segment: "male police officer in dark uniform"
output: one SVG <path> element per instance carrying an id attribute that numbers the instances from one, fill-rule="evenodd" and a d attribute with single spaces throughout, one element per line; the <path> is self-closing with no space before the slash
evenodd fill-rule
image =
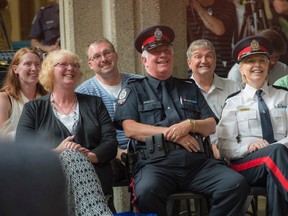
<path id="1" fill-rule="evenodd" d="M 156 213 L 160 216 L 167 215 L 166 209 L 167 197 L 171 194 L 183 190 L 191 191 L 207 195 L 213 200 L 211 214 L 220 216 L 237 215 L 244 204 L 248 191 L 248 185 L 243 177 L 220 162 L 210 158 L 200 150 L 199 145 L 192 133 L 198 133 L 205 137 L 215 132 L 215 120 L 212 112 L 193 80 L 186 80 L 176 79 L 171 76 L 174 64 L 174 57 L 172 45 L 174 38 L 174 31 L 167 26 L 157 25 L 146 29 L 137 36 L 135 46 L 138 52 L 142 53 L 141 60 L 149 76 L 131 81 L 119 94 L 115 117 L 115 125 L 123 128 L 126 136 L 138 141 L 135 145 L 137 160 L 134 181 L 135 203 L 141 213 Z"/>
<path id="2" fill-rule="evenodd" d="M 59 16 L 59 6 L 58 1 L 60 0 L 55 0 L 55 4 L 50 5 L 46 7 L 42 7 L 38 13 L 33 20 L 32 25 L 32 27 L 29 36 L 31 39 L 31 43 L 32 47 L 34 47 L 38 48 L 44 52 L 48 52 L 57 49 L 59 49 L 60 43 L 60 39 Z"/>

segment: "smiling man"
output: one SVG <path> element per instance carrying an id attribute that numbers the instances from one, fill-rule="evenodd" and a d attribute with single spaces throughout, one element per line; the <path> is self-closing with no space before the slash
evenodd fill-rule
<path id="1" fill-rule="evenodd" d="M 89 68 L 95 72 L 95 76 L 89 79 L 80 85 L 76 90 L 77 92 L 90 95 L 101 97 L 108 111 L 112 120 L 114 117 L 116 100 L 119 93 L 122 87 L 126 85 L 128 80 L 132 78 L 143 77 L 139 75 L 120 72 L 118 68 L 118 55 L 113 44 L 109 40 L 105 38 L 101 38 L 93 41 L 89 43 L 86 52 L 88 60 L 88 64 Z M 129 138 L 125 137 L 123 130 L 116 130 L 117 134 L 117 140 L 119 144 L 116 159 L 112 160 L 113 174 L 114 181 L 118 181 L 125 178 L 125 168 L 121 161 L 120 163 L 122 153 L 127 151 L 126 149 Z"/>
<path id="2" fill-rule="evenodd" d="M 156 25 L 143 30 L 137 37 L 135 41 L 135 49 L 142 54 L 141 60 L 148 74 L 146 77 L 129 82 L 119 95 L 114 121 L 116 126 L 124 129 L 125 135 L 134 140 L 137 159 L 132 183 L 134 190 L 134 203 L 141 213 L 155 213 L 160 216 L 171 215 L 171 212 L 166 212 L 167 197 L 177 191 L 191 191 L 204 194 L 213 199 L 211 211 L 215 215 L 237 215 L 244 203 L 248 189 L 247 183 L 242 177 L 219 161 L 210 158 L 202 151 L 193 134 L 198 133 L 205 137 L 214 133 L 216 124 L 213 113 L 193 80 L 189 79 L 177 79 L 172 76 L 174 64 L 174 54 L 172 44 L 175 36 L 173 31 L 170 27 L 162 25 Z"/>
<path id="3" fill-rule="evenodd" d="M 204 39 L 199 39 L 191 43 L 187 51 L 187 61 L 188 65 L 192 72 L 191 78 L 195 81 L 208 104 L 216 116 L 220 118 L 221 114 L 226 98 L 231 94 L 240 90 L 240 84 L 228 79 L 219 77 L 215 72 L 216 64 L 216 54 L 214 45 L 208 40 Z M 216 134 L 212 134 L 210 137 L 212 144 L 215 159 L 220 157 L 217 149 L 217 138 Z"/>

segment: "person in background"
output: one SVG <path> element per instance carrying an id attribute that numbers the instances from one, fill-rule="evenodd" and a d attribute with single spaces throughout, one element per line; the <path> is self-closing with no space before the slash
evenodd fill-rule
<path id="1" fill-rule="evenodd" d="M 12 49 L 12 43 L 11 38 L 12 28 L 11 17 L 10 12 L 7 6 L 8 4 L 7 0 L 0 0 L 0 50 L 8 50 Z"/>
<path id="2" fill-rule="evenodd" d="M 226 101 L 218 127 L 218 146 L 222 157 L 230 161 L 230 167 L 244 176 L 251 186 L 265 187 L 267 191 L 268 207 L 270 216 L 288 215 L 288 163 L 287 134 L 288 130 L 287 123 L 288 114 L 287 110 L 288 98 L 288 92 L 268 86 L 266 80 L 273 47 L 265 37 L 261 36 L 249 36 L 238 42 L 234 48 L 233 53 L 234 60 L 238 62 L 240 66 L 240 70 L 246 84 L 243 90 L 230 96 Z"/>
<path id="3" fill-rule="evenodd" d="M 216 124 L 213 113 L 194 81 L 190 79 L 177 79 L 172 76 L 174 64 L 174 55 L 172 44 L 175 36 L 173 31 L 170 27 L 163 25 L 156 25 L 143 30 L 135 39 L 135 49 L 142 54 L 141 60 L 148 75 L 130 82 L 119 93 L 114 122 L 116 127 L 123 128 L 126 136 L 137 141 L 134 145 L 137 157 L 132 185 L 135 204 L 141 213 L 154 213 L 160 216 L 166 216 L 167 200 L 169 195 L 181 191 L 190 191 L 203 194 L 213 199 L 211 211 L 214 215 L 236 215 L 244 205 L 249 188 L 243 177 L 229 168 L 222 162 L 208 157 L 204 152 L 200 152 L 200 145 L 193 136 L 193 133 L 198 133 L 205 137 L 214 133 Z"/>
<path id="4" fill-rule="evenodd" d="M 287 65 L 288 65 L 288 1 L 286 0 L 270 0 L 270 7 L 272 18 L 272 26 L 269 28 L 272 28 L 281 34 L 286 44 L 286 52 L 284 56 L 283 54 L 279 60 Z"/>
<path id="5" fill-rule="evenodd" d="M 280 33 L 272 29 L 265 29 L 267 30 L 263 30 L 256 35 L 259 35 L 264 37 L 272 44 L 273 50 L 272 55 L 269 62 L 268 80 L 268 84 L 271 85 L 277 80 L 282 77 L 286 75 L 288 75 L 288 66 L 285 64 L 279 61 L 280 57 L 285 54 L 287 49 L 285 40 L 283 38 Z M 228 79 L 233 80 L 239 83 L 242 83 L 242 78 L 240 70 L 239 64 L 235 63 L 235 64 L 231 69 L 228 74 Z"/>
<path id="6" fill-rule="evenodd" d="M 46 94 L 46 92 L 42 86 L 38 81 L 38 78 L 41 67 L 41 60 L 39 55 L 37 51 L 31 48 L 20 48 L 15 54 L 9 66 L 3 86 L 0 90 L 0 139 L 4 139 L 14 140 L 17 126 L 23 107 L 25 103 L 38 97 Z"/>
<path id="7" fill-rule="evenodd" d="M 190 45 L 194 41 L 198 39 L 206 39 L 210 41 L 214 44 L 216 50 L 217 58 L 216 57 L 217 62 L 215 71 L 219 76 L 223 77 L 227 77 L 228 72 L 233 65 L 233 62 L 231 56 L 232 49 L 232 45 L 235 41 L 234 42 L 234 37 L 238 36 L 238 23 L 236 13 L 236 8 L 233 2 L 229 0 L 188 0 L 187 11 L 187 44 Z"/>
<path id="8" fill-rule="evenodd" d="M 226 98 L 231 94 L 240 90 L 240 84 L 237 83 L 228 79 L 219 77 L 215 72 L 216 64 L 216 52 L 213 44 L 209 40 L 203 39 L 198 39 L 191 43 L 187 51 L 187 62 L 189 67 L 193 72 L 191 79 L 193 79 L 200 89 L 201 92 L 210 107 L 219 120 L 223 109 Z M 220 157 L 217 147 L 217 125 L 216 127 L 216 133 L 209 136 L 212 144 L 214 156 L 218 160 Z"/>
<path id="9" fill-rule="evenodd" d="M 59 14 L 59 0 L 52 0 L 53 4 L 41 8 L 33 20 L 30 32 L 29 37 L 31 40 L 31 46 L 40 50 L 45 53 L 55 50 L 60 48 L 60 37 Z"/>
<path id="10" fill-rule="evenodd" d="M 44 87 L 50 94 L 25 104 L 18 125 L 16 135 L 16 142 L 38 136 L 42 140 L 49 140 L 49 142 L 42 142 L 48 144 L 51 149 L 58 154 L 68 178 L 69 210 L 71 215 L 110 215 L 112 214 L 107 205 L 108 199 L 112 211 L 115 211 L 112 198 L 112 175 L 110 162 L 116 155 L 118 145 L 114 126 L 104 104 L 100 98 L 95 96 L 86 95 L 74 92 L 75 87 L 79 84 L 82 74 L 80 70 L 79 57 L 71 51 L 62 49 L 50 52 L 43 62 L 39 80 Z M 107 199 L 103 196 L 106 195 Z"/>
<path id="11" fill-rule="evenodd" d="M 119 58 L 114 46 L 109 40 L 103 38 L 101 39 L 95 40 L 89 43 L 86 53 L 87 55 L 89 68 L 95 72 L 95 76 L 84 82 L 76 88 L 76 92 L 84 94 L 93 95 L 101 97 L 108 111 L 112 120 L 114 117 L 117 97 L 122 87 L 126 85 L 129 79 L 133 78 L 142 77 L 139 75 L 131 74 L 119 71 L 117 63 Z M 126 169 L 124 165 L 121 161 L 121 156 L 123 152 L 127 154 L 127 144 L 129 140 L 124 134 L 123 130 L 116 130 L 117 134 L 117 139 L 119 144 L 116 159 L 111 161 L 112 168 L 113 172 L 114 181 L 119 181 L 126 178 Z"/>

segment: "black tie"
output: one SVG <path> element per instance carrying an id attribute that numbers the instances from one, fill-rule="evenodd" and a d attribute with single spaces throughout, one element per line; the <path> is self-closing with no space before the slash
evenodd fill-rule
<path id="1" fill-rule="evenodd" d="M 262 130 L 263 140 L 264 138 L 267 142 L 271 143 L 275 142 L 274 137 L 273 129 L 270 117 L 269 110 L 266 104 L 261 95 L 263 91 L 264 90 L 258 90 L 257 89 L 256 94 L 258 97 L 258 106 L 260 117 Z"/>
<path id="2" fill-rule="evenodd" d="M 180 122 L 180 118 L 178 113 L 174 105 L 171 97 L 169 94 L 168 90 L 169 86 L 165 84 L 167 83 L 165 81 L 161 81 L 162 93 L 162 102 L 165 114 L 168 121 L 169 126 L 173 124 L 178 123 Z"/>

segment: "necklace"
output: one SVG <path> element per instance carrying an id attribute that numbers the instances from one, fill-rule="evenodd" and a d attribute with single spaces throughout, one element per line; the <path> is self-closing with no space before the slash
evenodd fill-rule
<path id="1" fill-rule="evenodd" d="M 53 94 L 51 94 L 51 101 L 54 105 L 55 103 L 54 108 L 55 110 L 55 105 L 60 109 L 63 114 L 68 115 L 71 111 L 73 107 L 77 102 L 77 98 L 75 94 L 74 96 L 75 98 L 69 110 L 67 111 L 69 112 L 64 112 L 64 111 L 58 103 L 57 103 Z"/>

